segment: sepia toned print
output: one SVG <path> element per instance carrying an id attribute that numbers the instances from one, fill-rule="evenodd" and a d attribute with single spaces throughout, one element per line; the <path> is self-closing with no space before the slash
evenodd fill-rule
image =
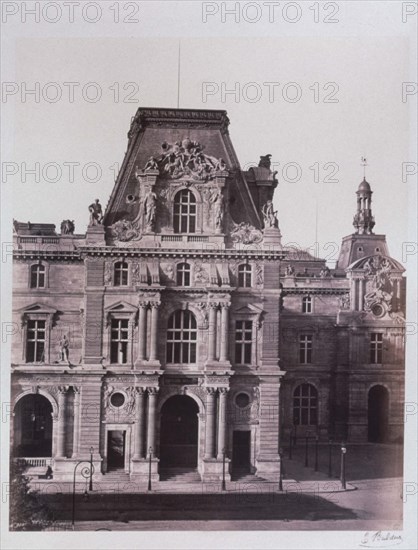
<path id="1" fill-rule="evenodd" d="M 275 549 L 380 548 L 412 550 L 417 547 L 417 302 L 417 62 L 418 3 L 297 0 L 293 2 L 126 0 L 63 2 L 13 0 L 0 3 L 2 33 L 1 304 L 1 546 L 8 550 L 58 548 L 188 548 Z"/>

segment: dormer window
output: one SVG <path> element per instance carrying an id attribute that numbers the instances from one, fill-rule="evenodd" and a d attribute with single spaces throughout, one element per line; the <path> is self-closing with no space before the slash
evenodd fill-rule
<path id="1" fill-rule="evenodd" d="M 174 233 L 196 233 L 196 214 L 197 206 L 195 197 L 192 192 L 186 189 L 183 189 L 176 194 L 174 201 Z"/>
<path id="2" fill-rule="evenodd" d="M 45 283 L 46 275 L 45 277 L 46 270 L 44 265 L 41 264 L 31 265 L 30 276 L 30 288 L 45 288 Z"/>
<path id="3" fill-rule="evenodd" d="M 128 265 L 126 262 L 120 261 L 121 262 L 116 262 L 114 266 L 114 285 L 117 286 L 127 286 L 128 284 L 128 269 L 129 271 Z"/>
<path id="4" fill-rule="evenodd" d="M 186 287 L 190 286 L 191 276 L 191 266 L 187 263 L 180 263 L 177 267 L 177 285 L 180 286 L 186 286 Z"/>
<path id="5" fill-rule="evenodd" d="M 251 288 L 252 284 L 252 270 L 251 265 L 247 264 L 243 264 L 238 267 L 238 286 L 240 287 L 247 288 Z"/>

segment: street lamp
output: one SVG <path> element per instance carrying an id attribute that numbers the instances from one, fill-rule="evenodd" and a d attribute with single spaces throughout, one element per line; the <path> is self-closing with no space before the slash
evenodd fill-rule
<path id="1" fill-rule="evenodd" d="M 222 449 L 223 457 L 223 462 L 222 477 L 222 481 L 221 490 L 224 491 L 226 490 L 225 475 L 225 467 L 226 455 L 225 448 Z"/>
<path id="2" fill-rule="evenodd" d="M 347 450 L 345 444 L 346 443 L 342 443 L 341 448 L 341 465 L 340 478 L 342 489 L 346 490 L 346 481 L 345 462 L 345 458 Z"/>
<path id="3" fill-rule="evenodd" d="M 89 491 L 92 491 L 93 489 L 93 457 L 94 449 L 91 445 L 90 450 L 90 472 L 89 487 Z"/>
<path id="4" fill-rule="evenodd" d="M 149 447 L 149 468 L 148 487 L 148 491 L 151 491 L 152 489 L 151 479 L 152 461 L 152 447 Z"/>
<path id="5" fill-rule="evenodd" d="M 284 473 L 283 462 L 283 452 L 281 448 L 279 451 L 280 462 L 279 479 L 279 491 L 283 492 L 283 477 Z"/>
<path id="6" fill-rule="evenodd" d="M 76 475 L 77 469 L 79 465 L 84 463 L 90 465 L 87 467 L 83 467 L 81 471 L 81 475 L 86 479 L 86 484 L 89 477 L 91 481 L 90 490 L 93 490 L 92 480 L 92 476 L 94 469 L 91 461 L 82 460 L 77 463 L 74 468 L 73 479 L 72 507 L 72 528 L 74 531 L 75 519 L 75 505 L 76 483 Z M 87 501 L 89 497 L 88 493 L 86 489 L 83 495 L 83 500 Z"/>

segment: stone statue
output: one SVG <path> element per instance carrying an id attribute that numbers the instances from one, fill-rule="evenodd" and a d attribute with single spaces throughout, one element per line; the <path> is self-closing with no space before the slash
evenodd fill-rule
<path id="1" fill-rule="evenodd" d="M 217 189 L 211 194 L 210 199 L 213 209 L 215 226 L 217 229 L 221 229 L 224 215 L 224 199 L 221 190 Z"/>
<path id="2" fill-rule="evenodd" d="M 94 203 L 92 203 L 89 207 L 90 216 L 90 220 L 89 225 L 92 226 L 98 225 L 102 224 L 103 217 L 103 213 L 101 203 L 100 205 L 99 199 L 96 199 Z"/>
<path id="3" fill-rule="evenodd" d="M 294 275 L 295 271 L 293 266 L 289 264 L 288 266 L 287 264 L 286 271 L 286 275 L 290 276 Z"/>
<path id="4" fill-rule="evenodd" d="M 331 274 L 330 270 L 327 265 L 320 271 L 320 277 L 323 278 L 329 277 Z"/>
<path id="5" fill-rule="evenodd" d="M 340 297 L 340 302 L 339 300 L 340 305 L 340 309 L 345 310 L 351 309 L 350 308 L 350 296 L 347 294 L 345 294 Z"/>
<path id="6" fill-rule="evenodd" d="M 156 212 L 157 195 L 150 189 L 146 195 L 144 201 L 144 213 L 145 221 L 147 228 L 151 230 L 154 228 Z"/>
<path id="7" fill-rule="evenodd" d="M 271 163 L 271 154 L 266 154 L 268 155 L 260 156 L 259 167 L 263 167 L 269 169 L 270 171 Z"/>
<path id="8" fill-rule="evenodd" d="M 144 171 L 154 170 L 158 170 L 158 164 L 154 156 L 151 156 L 149 160 L 147 162 L 144 168 Z"/>
<path id="9" fill-rule="evenodd" d="M 61 234 L 66 235 L 73 235 L 74 233 L 75 227 L 74 220 L 63 220 L 60 227 L 61 229 Z"/>
<path id="10" fill-rule="evenodd" d="M 69 343 L 68 339 L 66 335 L 63 335 L 62 339 L 59 342 L 59 361 L 68 363 L 69 361 Z"/>
<path id="11" fill-rule="evenodd" d="M 278 212 L 273 210 L 273 204 L 272 200 L 268 200 L 264 205 L 262 208 L 263 219 L 265 228 L 273 228 L 278 227 L 277 213 Z"/>

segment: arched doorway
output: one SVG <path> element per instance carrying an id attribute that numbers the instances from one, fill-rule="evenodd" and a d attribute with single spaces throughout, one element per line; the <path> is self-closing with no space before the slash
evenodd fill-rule
<path id="1" fill-rule="evenodd" d="M 369 390 L 368 397 L 368 442 L 383 442 L 386 440 L 388 432 L 388 422 L 389 400 L 388 390 L 383 385 L 375 385 Z"/>
<path id="2" fill-rule="evenodd" d="M 30 394 L 21 398 L 17 403 L 14 409 L 14 453 L 16 457 L 52 457 L 52 428 L 53 424 L 52 417 L 52 406 L 47 398 L 39 394 Z"/>
<path id="3" fill-rule="evenodd" d="M 168 399 L 164 404 L 161 410 L 160 453 L 160 464 L 162 468 L 188 468 L 193 469 L 197 468 L 198 446 L 198 415 L 199 409 L 197 404 L 191 397 L 183 395 L 177 395 Z"/>

